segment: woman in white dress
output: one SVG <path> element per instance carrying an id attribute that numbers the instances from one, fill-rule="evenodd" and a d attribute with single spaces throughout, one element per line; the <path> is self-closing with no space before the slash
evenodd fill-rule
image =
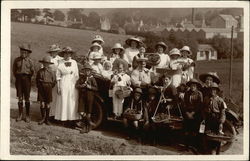
<path id="1" fill-rule="evenodd" d="M 71 59 L 71 55 L 75 52 L 69 47 L 65 47 L 62 51 L 64 58 L 60 64 L 59 65 L 56 74 L 58 93 L 56 106 L 55 113 L 55 119 L 58 120 L 62 121 L 73 120 L 77 120 L 80 118 L 78 112 L 78 95 L 77 90 L 75 87 L 76 81 L 78 80 L 79 76 L 77 63 L 76 61 Z"/>
<path id="2" fill-rule="evenodd" d="M 126 43 L 129 47 L 125 49 L 124 55 L 124 59 L 128 62 L 129 66 L 132 66 L 132 63 L 134 56 L 135 56 L 139 53 L 139 49 L 138 49 L 141 42 L 142 44 L 142 42 L 139 38 L 135 37 L 132 37 L 130 38 L 125 41 Z M 130 68 L 132 71 L 132 67 Z"/>
<path id="3" fill-rule="evenodd" d="M 164 42 L 158 42 L 155 46 L 155 48 L 157 52 L 154 54 L 158 54 L 160 57 L 160 63 L 157 65 L 152 67 L 152 71 L 156 74 L 156 68 L 165 68 L 169 67 L 170 61 L 170 57 L 164 52 L 166 51 L 168 47 L 167 46 Z"/>
<path id="4" fill-rule="evenodd" d="M 183 62 L 180 57 L 181 56 L 180 52 L 177 48 L 173 48 L 170 52 L 169 54 L 170 56 L 170 69 L 174 70 L 172 78 L 172 85 L 177 88 L 181 83 L 182 77 L 182 70 Z"/>
<path id="5" fill-rule="evenodd" d="M 52 70 L 56 77 L 56 72 L 59 64 L 62 60 L 63 58 L 58 55 L 58 54 L 61 50 L 61 49 L 57 44 L 53 44 L 53 46 L 52 44 L 47 52 L 51 57 L 51 62 L 54 63 L 50 65 L 51 70 Z M 50 116 L 54 116 L 55 114 L 56 103 L 57 97 L 57 87 L 54 87 L 52 90 L 52 99 L 53 97 L 51 104 L 50 112 Z"/>
<path id="6" fill-rule="evenodd" d="M 181 48 L 180 51 L 182 56 L 182 60 L 186 63 L 183 66 L 182 82 L 182 83 L 186 83 L 187 82 L 191 79 L 193 79 L 194 71 L 195 64 L 194 60 L 189 57 L 192 55 L 192 51 L 191 51 L 189 46 L 183 46 L 182 50 Z"/>

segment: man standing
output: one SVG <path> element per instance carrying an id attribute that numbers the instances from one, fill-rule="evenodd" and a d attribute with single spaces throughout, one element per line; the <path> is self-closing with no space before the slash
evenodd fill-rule
<path id="1" fill-rule="evenodd" d="M 15 59 L 13 65 L 13 73 L 16 79 L 15 85 L 17 93 L 18 101 L 19 114 L 16 120 L 17 122 L 22 120 L 23 114 L 23 99 L 25 100 L 26 114 L 25 120 L 26 122 L 30 122 L 30 118 L 29 114 L 30 110 L 30 102 L 29 97 L 30 99 L 31 82 L 31 78 L 34 73 L 34 67 L 33 62 L 29 57 L 32 52 L 30 45 L 31 44 L 24 44 L 20 46 L 19 45 L 20 51 L 20 56 Z"/>

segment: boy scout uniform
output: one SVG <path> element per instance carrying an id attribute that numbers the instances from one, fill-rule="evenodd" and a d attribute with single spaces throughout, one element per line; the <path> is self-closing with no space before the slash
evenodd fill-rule
<path id="1" fill-rule="evenodd" d="M 31 78 L 34 73 L 34 67 L 33 62 L 28 56 L 25 58 L 24 58 L 20 56 L 14 60 L 13 67 L 13 75 L 15 76 L 16 80 L 15 85 L 17 93 L 17 98 L 18 96 L 19 101 L 18 101 L 19 115 L 16 121 L 20 121 L 22 119 L 23 111 L 23 99 L 25 100 L 26 114 L 26 122 L 29 122 L 30 120 L 29 116 L 30 104 L 29 97 L 30 99 L 31 82 Z M 30 49 L 30 45 L 21 45 L 20 47 L 19 45 L 20 51 L 23 50 L 27 51 L 30 53 L 33 51 Z"/>

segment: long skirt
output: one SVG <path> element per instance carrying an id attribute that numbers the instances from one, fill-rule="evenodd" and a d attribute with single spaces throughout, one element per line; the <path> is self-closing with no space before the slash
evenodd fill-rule
<path id="1" fill-rule="evenodd" d="M 78 112 L 78 91 L 75 87 L 75 83 L 72 82 L 72 75 L 68 75 L 70 74 L 63 76 L 60 81 L 61 94 L 57 96 L 57 99 L 55 113 L 55 119 L 58 120 L 64 121 L 69 120 L 76 120 L 80 119 L 80 116 Z"/>

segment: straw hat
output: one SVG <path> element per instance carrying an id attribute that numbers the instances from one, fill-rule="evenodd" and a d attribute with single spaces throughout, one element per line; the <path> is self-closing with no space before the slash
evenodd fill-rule
<path id="1" fill-rule="evenodd" d="M 45 58 L 44 56 L 42 60 L 39 60 L 39 62 L 44 63 L 53 64 L 55 63 L 51 62 L 51 57 L 49 56 L 45 56 Z"/>
<path id="2" fill-rule="evenodd" d="M 102 55 L 98 52 L 93 52 L 93 58 L 91 59 L 95 60 L 102 59 Z"/>
<path id="3" fill-rule="evenodd" d="M 112 50 L 117 49 L 119 49 L 124 50 L 123 46 L 119 43 L 115 43 L 113 47 L 112 46 Z"/>
<path id="4" fill-rule="evenodd" d="M 192 55 L 192 51 L 191 51 L 189 46 L 183 46 L 180 50 L 180 52 L 185 51 L 186 51 L 190 54 L 188 55 Z"/>
<path id="5" fill-rule="evenodd" d="M 217 89 L 215 90 L 220 91 L 220 89 L 217 83 L 213 82 L 211 86 L 208 88 L 213 89 Z"/>
<path id="6" fill-rule="evenodd" d="M 143 56 L 140 57 L 135 60 L 139 62 L 148 61 L 148 58 Z"/>
<path id="7" fill-rule="evenodd" d="M 134 91 L 134 93 L 138 93 L 141 94 L 143 93 L 141 88 L 135 88 Z"/>
<path id="8" fill-rule="evenodd" d="M 169 47 L 163 42 L 159 42 L 155 45 L 155 49 L 159 48 L 157 47 L 159 46 L 163 47 L 164 51 Z"/>
<path id="9" fill-rule="evenodd" d="M 92 44 L 90 48 L 92 51 L 93 49 L 93 47 L 98 47 L 99 49 L 98 50 L 102 49 L 101 48 L 101 45 L 96 42 Z"/>
<path id="10" fill-rule="evenodd" d="M 61 53 L 68 53 L 72 54 L 75 53 L 71 47 L 67 46 L 68 47 L 64 47 L 61 51 Z"/>
<path id="11" fill-rule="evenodd" d="M 32 53 L 31 45 L 29 44 L 22 44 L 20 45 L 19 46 L 20 50 L 24 50 L 30 52 L 28 53 Z"/>
<path id="12" fill-rule="evenodd" d="M 48 53 L 52 52 L 56 52 L 61 51 L 61 49 L 58 45 L 54 44 L 50 46 L 48 51 L 46 52 Z"/>
<path id="13" fill-rule="evenodd" d="M 103 39 L 100 35 L 96 35 L 92 41 L 92 43 L 96 43 L 94 42 L 99 41 L 102 43 L 100 44 L 104 44 L 104 40 Z"/>
<path id="14" fill-rule="evenodd" d="M 127 45 L 131 46 L 131 41 L 135 41 L 139 44 L 142 43 L 141 39 L 137 37 L 132 37 L 128 38 L 125 42 Z"/>
<path id="15" fill-rule="evenodd" d="M 180 52 L 181 51 L 176 48 L 173 48 L 169 53 L 170 57 L 172 55 L 177 55 L 181 56 Z"/>
<path id="16" fill-rule="evenodd" d="M 202 87 L 198 80 L 197 80 L 193 78 L 194 79 L 189 79 L 191 80 L 187 82 L 186 85 L 190 87 L 192 83 L 193 84 L 196 84 L 198 88 L 201 88 Z"/>
<path id="17" fill-rule="evenodd" d="M 200 81 L 201 80 L 204 84 L 207 76 L 208 77 L 209 76 L 213 78 L 213 82 L 217 82 L 215 83 L 220 84 L 220 80 L 216 72 L 210 72 L 202 74 L 199 76 Z"/>

